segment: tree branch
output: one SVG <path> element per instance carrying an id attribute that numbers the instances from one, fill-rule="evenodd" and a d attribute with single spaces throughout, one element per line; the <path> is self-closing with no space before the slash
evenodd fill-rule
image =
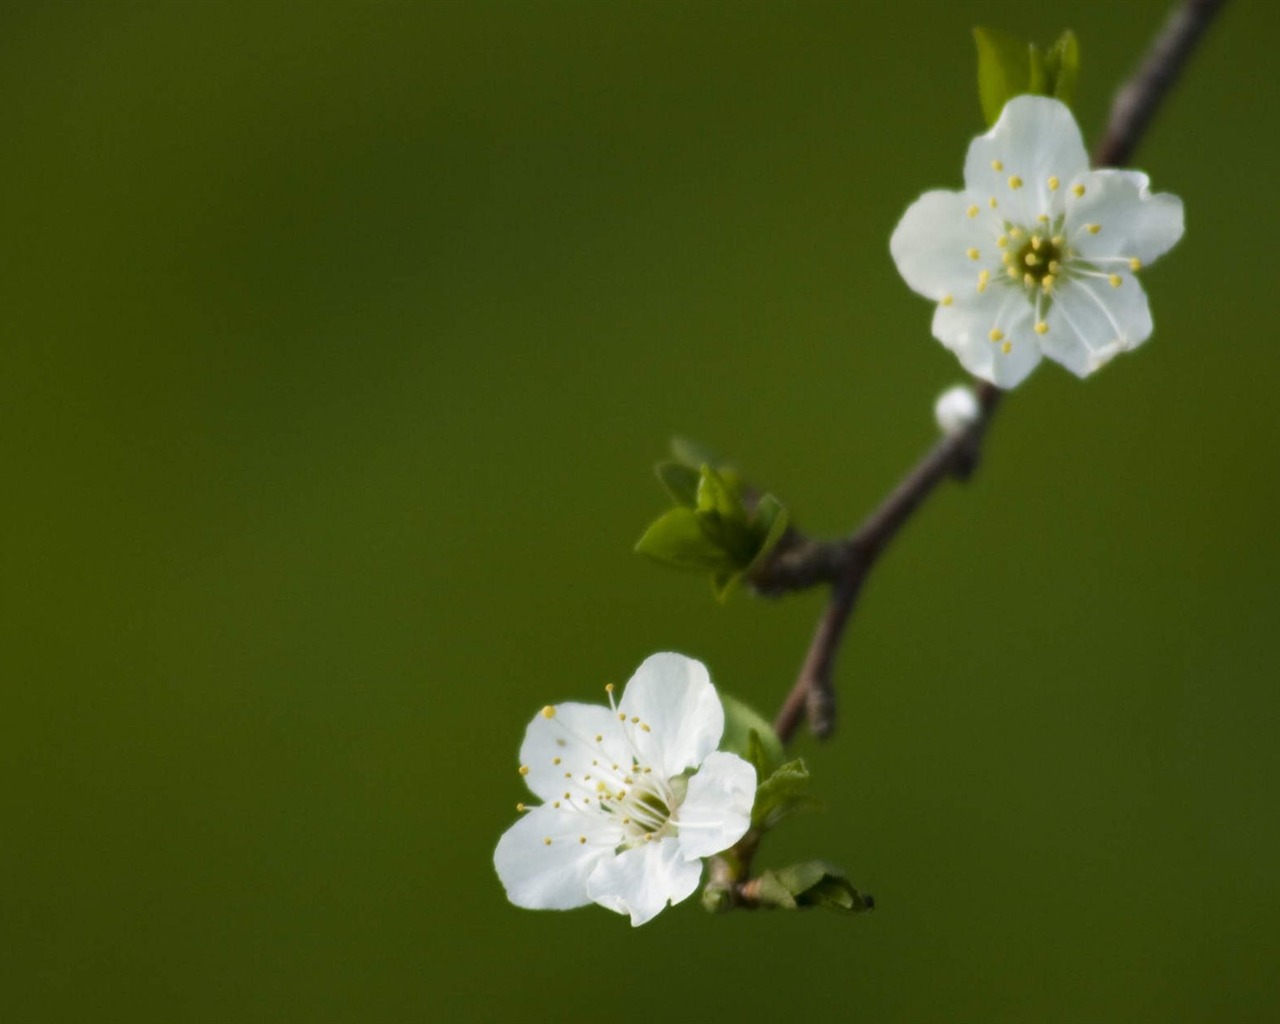
<path id="1" fill-rule="evenodd" d="M 790 742 L 803 716 L 816 736 L 826 738 L 835 728 L 836 705 L 833 681 L 836 656 L 865 581 L 883 550 L 943 479 L 950 476 L 966 481 L 976 468 L 984 435 L 1002 394 L 996 387 L 981 381 L 976 386 L 980 410 L 977 420 L 964 430 L 940 440 L 902 480 L 852 535 L 840 541 L 817 541 L 796 532 L 788 533 L 768 562 L 751 575 L 751 583 L 761 594 L 776 595 L 825 583 L 831 585 L 831 596 L 819 621 L 795 683 L 779 710 L 773 727 L 784 743 Z M 1158 32 L 1136 73 L 1117 93 L 1106 129 L 1092 159 L 1095 166 L 1111 166 L 1128 160 L 1202 35 L 1225 0 L 1184 0 Z"/>

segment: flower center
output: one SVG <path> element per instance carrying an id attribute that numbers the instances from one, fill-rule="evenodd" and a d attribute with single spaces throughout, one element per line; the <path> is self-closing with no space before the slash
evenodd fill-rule
<path id="1" fill-rule="evenodd" d="M 1037 229 L 1029 230 L 1013 226 L 1007 228 L 1009 243 L 1005 246 L 1002 260 L 1008 277 L 1032 293 L 1038 290 L 1048 297 L 1063 267 L 1073 256 L 1062 235 L 1056 232 L 1062 226 L 1042 224 Z"/>

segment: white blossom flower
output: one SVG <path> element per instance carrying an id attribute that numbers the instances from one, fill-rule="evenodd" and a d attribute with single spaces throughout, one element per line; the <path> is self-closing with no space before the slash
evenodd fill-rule
<path id="1" fill-rule="evenodd" d="M 932 325 L 934 336 L 955 353 L 968 372 L 1006 389 L 1022 381 L 1045 355 L 1082 377 L 1149 337 L 1153 325 L 1146 297 L 1135 275 L 1180 240 L 1184 227 L 1182 201 L 1170 194 L 1151 194 L 1147 175 L 1129 170 L 1090 170 L 1080 131 L 1069 109 L 1056 99 L 1020 95 L 1007 104 L 995 126 L 970 144 L 964 170 L 965 191 L 928 191 L 908 209 L 891 237 L 890 250 L 909 287 L 938 303 Z"/>
<path id="2" fill-rule="evenodd" d="M 971 388 L 965 385 L 956 385 L 941 394 L 935 404 L 935 418 L 942 433 L 949 436 L 959 433 L 976 422 L 980 414 L 980 407 L 976 396 Z"/>
<path id="3" fill-rule="evenodd" d="M 662 653 L 647 658 L 631 678 L 620 701 L 614 704 L 612 683 L 607 688 L 610 707 L 572 703 L 546 707 L 530 723 L 520 752 L 521 772 L 529 789 L 544 803 L 531 807 L 518 805 L 524 816 L 501 837 L 494 856 L 495 867 L 512 903 L 529 909 L 567 909 L 593 903 L 630 916 L 633 926 L 648 921 L 669 904 L 686 899 L 699 885 L 703 858 L 728 849 L 748 831 L 757 777 L 753 766 L 734 754 L 716 751 L 724 729 L 724 710 L 703 664 L 678 654 Z"/>

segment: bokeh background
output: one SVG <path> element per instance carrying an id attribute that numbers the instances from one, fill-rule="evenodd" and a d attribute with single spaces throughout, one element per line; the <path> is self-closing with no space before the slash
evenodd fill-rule
<path id="1" fill-rule="evenodd" d="M 652 651 L 673 648 L 704 659 L 721 687 L 771 712 L 798 668 L 822 595 L 714 604 L 705 583 L 641 561 L 630 545 L 666 502 L 649 469 L 678 431 L 722 449 L 818 534 L 849 530 L 932 438 L 931 401 L 960 371 L 928 333 L 930 309 L 897 279 L 886 240 L 902 209 L 926 187 L 958 187 L 965 144 L 981 127 L 969 28 L 984 23 L 1046 42 L 1072 26 L 1085 59 L 1077 112 L 1090 138 L 1168 7 L 1162 2 L 781 4 L 22 3 L 0 8 L 1 354 L 0 1012 L 9 1020 L 732 1020 L 1003 1021 L 1264 1020 L 1280 1014 L 1278 535 L 1275 288 L 1279 8 L 1240 1 L 1218 23 L 1133 161 L 1187 203 L 1186 240 L 1146 277 L 1158 329 L 1150 344 L 1083 384 L 1048 363 L 1001 409 L 977 480 L 944 488 L 895 545 L 868 587 L 840 667 L 843 725 L 831 744 L 800 741 L 829 809 L 776 835 L 762 864 L 821 855 L 842 863 L 880 905 L 871 916 L 705 915 L 692 900 L 639 930 L 604 910 L 535 914 L 509 907 L 491 868 L 492 849 L 522 796 L 515 751 L 528 718 L 547 701 L 594 698 Z"/>

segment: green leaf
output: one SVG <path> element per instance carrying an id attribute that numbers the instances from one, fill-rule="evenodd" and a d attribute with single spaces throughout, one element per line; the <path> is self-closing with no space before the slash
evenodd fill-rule
<path id="1" fill-rule="evenodd" d="M 732 572 L 715 574 L 712 578 L 712 587 L 713 595 L 719 603 L 724 604 L 738 587 L 744 577 L 744 572 L 740 570 Z"/>
<path id="2" fill-rule="evenodd" d="M 819 809 L 822 803 L 808 792 L 810 776 L 802 759 L 796 759 L 781 766 L 758 786 L 752 813 L 752 826 L 763 831 L 768 831 L 787 818 L 802 812 Z"/>
<path id="3" fill-rule="evenodd" d="M 767 869 L 756 880 L 756 898 L 760 907 L 771 909 L 797 909 L 797 903 L 792 893 L 773 871 Z"/>
<path id="4" fill-rule="evenodd" d="M 765 780 L 782 761 L 783 753 L 782 743 L 768 722 L 753 708 L 729 695 L 721 693 L 720 697 L 725 713 L 725 725 L 720 746 L 723 750 L 738 754 L 755 766 L 758 780 Z"/>
<path id="5" fill-rule="evenodd" d="M 669 510 L 650 525 L 634 547 L 636 551 L 655 560 L 678 568 L 714 572 L 734 571 L 737 565 L 715 536 L 709 535 L 703 517 L 690 508 L 678 507 Z"/>
<path id="6" fill-rule="evenodd" d="M 715 467 L 722 466 L 723 460 L 719 454 L 695 441 L 682 437 L 673 437 L 670 443 L 673 460 L 695 470 L 706 464 Z"/>
<path id="7" fill-rule="evenodd" d="M 789 515 L 785 506 L 771 494 L 764 494 L 757 504 L 753 521 L 753 526 L 758 536 L 762 536 L 755 554 L 750 564 L 747 568 L 748 572 L 765 561 L 786 532 L 789 521 Z"/>
<path id="8" fill-rule="evenodd" d="M 984 116 L 989 126 L 994 125 L 1006 103 L 1015 96 L 1032 90 L 1036 50 L 1032 45 L 1002 31 L 976 26 L 973 31 L 978 54 L 978 79 L 979 95 Z M 1043 77 L 1043 61 L 1038 69 Z"/>
<path id="9" fill-rule="evenodd" d="M 874 908 L 874 900 L 858 891 L 839 868 L 825 861 L 815 860 L 793 865 L 770 873 L 777 884 L 790 894 L 798 907 L 822 907 L 848 913 L 858 913 Z"/>
<path id="10" fill-rule="evenodd" d="M 661 482 L 678 505 L 692 508 L 696 505 L 698 488 L 701 478 L 700 472 L 695 468 L 679 462 L 669 461 L 655 465 L 655 472 Z"/>
<path id="11" fill-rule="evenodd" d="M 1078 39 L 1071 30 L 1066 30 L 1049 49 L 1044 57 L 1047 76 L 1046 92 L 1069 106 L 1074 100 L 1078 78 L 1080 61 Z"/>
<path id="12" fill-rule="evenodd" d="M 754 558 L 758 546 L 744 505 L 735 480 L 705 465 L 701 468 L 696 500 L 696 513 L 707 536 L 713 539 L 728 557 L 726 567 L 730 572 L 723 581 L 716 581 L 717 590 L 726 592 L 737 581 L 728 577 L 746 569 Z"/>
<path id="13" fill-rule="evenodd" d="M 745 511 L 739 493 L 733 482 L 708 464 L 703 464 L 699 470 L 700 477 L 696 491 L 695 507 L 700 513 L 713 512 L 723 517 L 742 517 L 745 521 Z"/>

